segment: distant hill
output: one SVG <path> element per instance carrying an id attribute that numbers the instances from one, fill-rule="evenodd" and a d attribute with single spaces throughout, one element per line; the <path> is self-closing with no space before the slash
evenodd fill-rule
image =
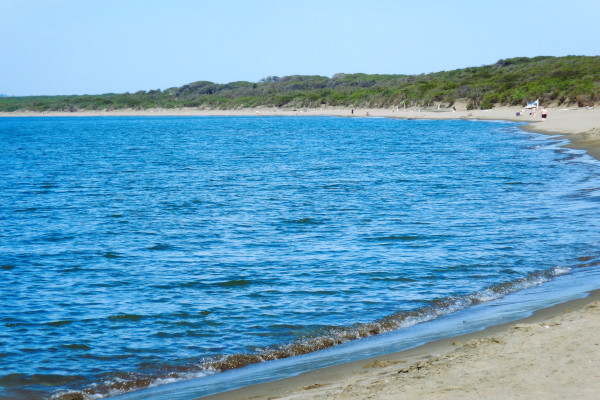
<path id="1" fill-rule="evenodd" d="M 162 90 L 139 91 L 135 93 L 71 96 L 51 96 L 5 97 L 0 99 L 0 111 L 30 110 L 35 111 L 66 111 L 196 107 L 215 109 L 230 109 L 260 107 L 311 108 L 323 106 L 364 108 L 369 107 L 449 107 L 459 101 L 467 103 L 467 108 L 490 108 L 495 105 L 523 105 L 538 98 L 542 104 L 576 104 L 580 106 L 589 106 L 600 102 L 600 56 L 575 56 L 557 57 L 542 56 L 533 58 L 520 57 L 500 60 L 496 64 L 418 75 L 397 75 L 337 74 L 332 77 L 299 75 L 280 77 L 269 77 L 255 83 L 242 81 L 220 84 L 204 81 L 195 82 L 179 87 Z"/>

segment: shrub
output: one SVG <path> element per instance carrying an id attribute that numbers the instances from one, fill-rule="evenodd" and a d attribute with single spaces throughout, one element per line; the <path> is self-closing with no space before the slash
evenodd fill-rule
<path id="1" fill-rule="evenodd" d="M 581 107 L 593 106 L 594 102 L 590 95 L 584 94 L 579 94 L 581 95 L 577 95 L 575 100 L 578 106 Z"/>

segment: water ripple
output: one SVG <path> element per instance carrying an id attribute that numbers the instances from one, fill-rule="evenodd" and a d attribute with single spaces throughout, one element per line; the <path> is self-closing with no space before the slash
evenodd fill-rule
<path id="1" fill-rule="evenodd" d="M 0 267 L 0 291 L 8 300 L 0 303 L 1 397 L 29 399 L 99 397 L 208 374 L 253 363 L 305 353 L 432 319 L 585 269 L 600 268 L 599 165 L 582 154 L 558 150 L 559 140 L 521 132 L 514 124 L 465 121 L 414 121 L 330 118 L 123 118 L 0 118 Z"/>

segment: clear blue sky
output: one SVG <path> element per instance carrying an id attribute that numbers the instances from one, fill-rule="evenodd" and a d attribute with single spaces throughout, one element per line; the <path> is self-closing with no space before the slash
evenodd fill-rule
<path id="1" fill-rule="evenodd" d="M 354 73 L 418 74 L 495 63 L 498 59 L 520 56 L 600 55 L 600 0 L 548 1 L 488 1 L 380 0 L 364 1 L 342 0 L 0 0 L 0 94 L 16 95 L 92 94 L 134 92 L 140 90 L 163 89 L 201 80 L 223 83 L 241 80 L 255 82 L 265 77 L 301 74 L 332 76 L 335 72 Z"/>

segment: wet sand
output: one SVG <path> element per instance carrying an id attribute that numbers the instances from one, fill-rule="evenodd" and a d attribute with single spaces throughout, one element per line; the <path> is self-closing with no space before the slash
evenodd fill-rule
<path id="1" fill-rule="evenodd" d="M 514 398 L 559 399 L 569 398 L 596 399 L 600 390 L 600 293 L 594 292 L 588 298 L 567 303 L 544 310 L 527 319 L 490 328 L 484 331 L 431 343 L 408 351 L 309 372 L 292 378 L 257 385 L 207 397 L 212 400 L 255 399 L 388 399 L 510 399 Z M 536 115 L 515 116 L 518 108 L 503 107 L 487 111 L 478 110 L 453 112 L 449 110 L 424 111 L 418 110 L 367 110 L 329 109 L 292 110 L 268 109 L 221 111 L 195 109 L 66 113 L 0 113 L 0 116 L 69 116 L 152 115 L 156 116 L 237 115 L 326 115 L 352 117 L 380 117 L 411 119 L 462 119 L 507 120 L 527 123 L 524 130 L 563 136 L 571 142 L 568 147 L 585 150 L 596 159 L 600 159 L 600 109 L 562 108 L 548 108 L 548 120 L 542 122 L 539 109 Z"/>

